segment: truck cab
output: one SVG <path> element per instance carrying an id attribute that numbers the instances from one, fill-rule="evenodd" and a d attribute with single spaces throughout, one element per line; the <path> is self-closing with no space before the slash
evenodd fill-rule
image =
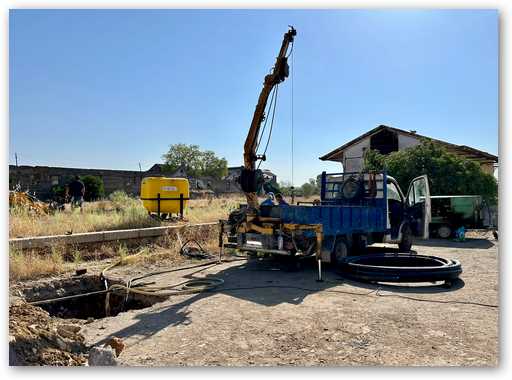
<path id="1" fill-rule="evenodd" d="M 368 229 L 360 233 L 360 228 L 352 228 L 354 233 L 339 237 L 343 242 L 339 244 L 348 246 L 341 255 L 356 254 L 362 252 L 367 245 L 384 242 L 389 243 L 397 243 L 401 251 L 406 252 L 410 251 L 413 237 L 425 239 L 429 237 L 429 225 L 431 218 L 430 192 L 427 175 L 420 176 L 413 179 L 410 184 L 406 196 L 395 179 L 384 172 L 372 173 L 336 173 L 328 174 L 322 172 L 321 203 L 339 207 L 365 207 L 369 209 L 375 208 L 384 210 L 384 219 L 375 230 Z"/>

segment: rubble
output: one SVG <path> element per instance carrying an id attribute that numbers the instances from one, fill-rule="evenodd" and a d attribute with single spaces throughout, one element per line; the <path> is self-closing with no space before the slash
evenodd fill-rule
<path id="1" fill-rule="evenodd" d="M 89 353 L 89 357 L 88 362 L 89 366 L 115 366 L 118 364 L 115 355 L 114 351 L 112 347 L 108 346 L 109 347 L 92 347 Z"/>
<path id="2" fill-rule="evenodd" d="M 81 326 L 56 318 L 51 318 L 49 314 L 41 308 L 30 305 L 24 302 L 18 302 L 9 306 L 9 365 L 76 366 L 84 365 L 86 361 L 86 347 L 84 343 L 84 338 L 79 332 Z"/>
<path id="3" fill-rule="evenodd" d="M 121 338 L 115 337 L 111 337 L 104 345 L 104 347 L 110 347 L 114 349 L 116 354 L 116 357 L 119 357 L 125 346 Z"/>

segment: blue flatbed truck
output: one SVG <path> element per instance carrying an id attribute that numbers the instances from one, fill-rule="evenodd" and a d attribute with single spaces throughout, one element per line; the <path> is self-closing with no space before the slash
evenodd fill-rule
<path id="1" fill-rule="evenodd" d="M 410 252 L 413 237 L 428 238 L 430 218 L 430 195 L 427 175 L 413 179 L 405 196 L 396 180 L 384 172 L 368 173 L 334 173 L 328 174 L 324 172 L 321 177 L 321 189 L 320 200 L 313 202 L 303 202 L 296 205 L 274 206 L 261 206 L 256 214 L 244 205 L 230 215 L 229 220 L 221 221 L 221 246 L 233 248 L 252 254 L 265 254 L 298 257 L 316 256 L 320 267 L 320 262 L 331 262 L 337 267 L 346 256 L 362 254 L 370 244 L 382 242 L 398 244 L 400 252 Z M 222 234 L 227 234 L 227 243 L 223 242 Z"/>

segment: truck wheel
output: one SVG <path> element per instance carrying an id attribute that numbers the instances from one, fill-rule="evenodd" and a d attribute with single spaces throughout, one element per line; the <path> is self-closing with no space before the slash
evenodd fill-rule
<path id="1" fill-rule="evenodd" d="M 402 239 L 398 245 L 400 253 L 401 252 L 410 252 L 412 245 L 412 232 L 411 228 L 409 224 L 405 224 L 402 228 Z"/>
<path id="2" fill-rule="evenodd" d="M 441 238 L 445 239 L 449 238 L 452 234 L 452 230 L 450 226 L 448 225 L 441 225 L 437 230 L 437 235 Z"/>
<path id="3" fill-rule="evenodd" d="M 348 255 L 348 248 L 346 242 L 342 240 L 338 240 L 336 243 L 335 247 L 333 253 L 332 251 L 331 261 L 334 265 L 334 269 L 338 270 L 341 268 L 343 261 Z"/>

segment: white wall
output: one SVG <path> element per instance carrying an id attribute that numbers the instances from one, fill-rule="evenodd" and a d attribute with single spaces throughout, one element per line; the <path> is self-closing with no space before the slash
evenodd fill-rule
<path id="1" fill-rule="evenodd" d="M 370 137 L 367 137 L 355 144 L 347 148 L 344 152 L 342 160 L 343 168 L 344 172 L 358 172 L 362 170 L 364 161 L 363 157 L 365 149 L 370 149 Z M 403 135 L 399 133 L 398 136 L 398 142 L 399 150 L 402 150 L 420 144 L 419 138 L 407 135 Z"/>
<path id="2" fill-rule="evenodd" d="M 358 172 L 362 170 L 363 166 L 363 159 L 364 149 L 369 149 L 370 145 L 370 139 L 369 137 L 362 140 L 346 149 L 343 155 L 343 164 L 344 172 Z"/>

